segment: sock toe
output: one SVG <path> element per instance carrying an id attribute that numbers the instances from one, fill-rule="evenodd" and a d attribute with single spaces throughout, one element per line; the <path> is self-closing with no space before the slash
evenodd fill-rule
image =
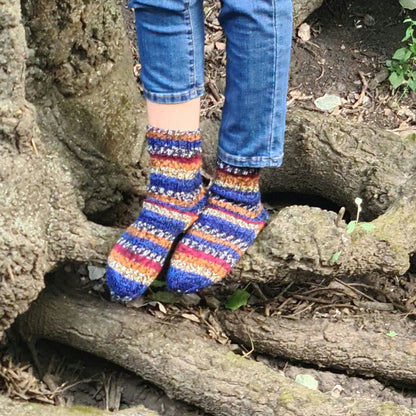
<path id="1" fill-rule="evenodd" d="M 112 268 L 107 265 L 106 270 L 106 281 L 109 288 L 112 299 L 116 300 L 125 301 L 130 301 L 135 299 L 141 296 L 148 287 L 139 282 L 133 281 L 124 277 Z"/>
<path id="2" fill-rule="evenodd" d="M 171 266 L 168 270 L 166 277 L 167 289 L 171 291 L 183 293 L 193 293 L 209 286 L 212 285 L 212 281 L 206 277 L 196 274 L 177 269 Z"/>

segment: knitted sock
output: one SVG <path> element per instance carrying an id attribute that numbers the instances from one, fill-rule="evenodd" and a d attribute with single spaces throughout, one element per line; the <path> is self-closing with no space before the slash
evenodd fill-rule
<path id="1" fill-rule="evenodd" d="M 264 226 L 268 215 L 261 204 L 259 188 L 259 169 L 234 167 L 219 161 L 217 165 L 216 177 L 210 189 L 207 204 L 197 220 L 181 240 L 176 248 L 167 273 L 167 287 L 171 290 L 188 293 L 197 291 L 221 280 L 231 269 L 252 243 Z"/>
<path id="2" fill-rule="evenodd" d="M 205 191 L 202 185 L 200 170 L 201 164 L 201 139 L 199 131 L 183 131 L 167 130 L 149 127 L 147 131 L 148 149 L 150 157 L 150 181 L 147 191 L 147 195 L 140 213 L 136 220 L 121 236 L 110 253 L 106 270 L 106 280 L 113 299 L 128 301 L 139 297 L 157 276 L 162 268 L 173 242 L 178 235 L 188 229 L 197 218 L 206 201 Z"/>

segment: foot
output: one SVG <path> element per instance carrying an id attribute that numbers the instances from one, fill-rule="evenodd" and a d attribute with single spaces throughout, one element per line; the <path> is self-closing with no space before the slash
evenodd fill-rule
<path id="1" fill-rule="evenodd" d="M 110 253 L 106 270 L 106 279 L 112 298 L 116 300 L 129 301 L 139 297 L 159 274 L 175 239 L 192 225 L 198 217 L 199 213 L 205 204 L 205 191 L 202 184 L 200 171 L 201 163 L 201 139 L 198 131 L 178 131 L 149 128 L 147 132 L 148 148 L 150 159 L 150 181 L 147 191 L 147 195 L 140 213 L 136 220 L 121 236 Z"/>
<path id="2" fill-rule="evenodd" d="M 268 216 L 261 203 L 259 188 L 259 169 L 235 167 L 218 161 L 216 176 L 213 184 L 210 188 L 208 202 L 197 220 L 181 240 L 176 248 L 167 273 L 167 287 L 171 290 L 186 293 L 190 293 L 204 288 L 223 279 L 253 242 L 264 226 Z"/>

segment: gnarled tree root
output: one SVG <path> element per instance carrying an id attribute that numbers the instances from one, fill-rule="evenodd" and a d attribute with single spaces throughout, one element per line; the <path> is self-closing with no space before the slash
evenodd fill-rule
<path id="1" fill-rule="evenodd" d="M 381 415 L 410 416 L 414 413 L 409 409 L 389 403 L 355 399 L 337 399 L 296 384 L 265 365 L 234 354 L 228 347 L 207 338 L 206 334 L 199 326 L 184 320 L 173 322 L 160 321 L 145 312 L 136 311 L 95 299 L 90 295 L 62 291 L 52 286 L 41 294 L 28 313 L 19 318 L 20 330 L 25 337 L 36 336 L 64 343 L 100 356 L 126 368 L 160 387 L 170 396 L 197 406 L 212 414 L 225 416 L 254 414 L 291 416 L 310 415 L 341 415 L 348 416 Z"/>
<path id="2" fill-rule="evenodd" d="M 373 228 L 367 229 L 357 224 L 353 233 L 348 233 L 346 223 L 338 219 L 336 213 L 309 206 L 292 206 L 283 209 L 273 217 L 259 237 L 235 267 L 228 279 L 234 281 L 255 281 L 262 282 L 277 281 L 283 283 L 298 280 L 303 281 L 318 277 L 326 277 L 331 278 L 347 276 L 361 276 L 377 274 L 381 276 L 403 274 L 410 268 L 410 256 L 416 252 L 416 194 L 411 194 L 398 200 L 383 214 L 367 225 Z M 416 176 L 411 182 L 416 190 Z"/>
<path id="3" fill-rule="evenodd" d="M 43 404 L 14 401 L 4 396 L 0 395 L 0 416 L 157 416 L 157 413 L 140 406 L 118 412 L 108 412 L 90 407 L 76 406 L 68 408 L 66 407 L 58 407 L 50 405 L 43 405 Z"/>
<path id="4" fill-rule="evenodd" d="M 255 312 L 239 310 L 234 312 L 220 312 L 218 315 L 225 331 L 233 340 L 250 348 L 254 347 L 255 351 L 312 364 L 318 367 L 336 369 L 352 374 L 373 377 L 380 379 L 416 385 L 416 344 L 415 325 L 410 322 L 406 322 L 394 315 L 383 316 L 378 323 L 368 322 L 364 324 L 360 321 L 331 322 L 326 319 L 312 319 L 292 320 L 279 317 L 265 317 Z M 390 329 L 398 334 L 394 337 L 389 337 L 384 334 Z"/>

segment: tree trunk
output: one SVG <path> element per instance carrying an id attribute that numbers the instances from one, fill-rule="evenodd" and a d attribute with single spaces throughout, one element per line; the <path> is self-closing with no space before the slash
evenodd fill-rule
<path id="1" fill-rule="evenodd" d="M 61 342 L 105 358 L 132 371 L 160 387 L 170 396 L 197 406 L 212 414 L 225 416 L 253 414 L 294 416 L 307 415 L 340 415 L 347 416 L 382 415 L 409 416 L 413 414 L 410 409 L 388 403 L 356 399 L 337 399 L 294 383 L 264 364 L 236 355 L 225 345 L 220 345 L 208 338 L 206 334 L 199 326 L 181 318 L 174 321 L 161 321 L 142 310 L 137 311 L 96 299 L 89 295 L 78 293 L 64 285 L 64 292 L 52 283 L 32 306 L 29 312 L 19 318 L 19 329 L 26 338 L 39 337 Z"/>

